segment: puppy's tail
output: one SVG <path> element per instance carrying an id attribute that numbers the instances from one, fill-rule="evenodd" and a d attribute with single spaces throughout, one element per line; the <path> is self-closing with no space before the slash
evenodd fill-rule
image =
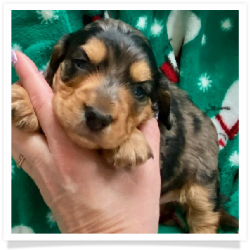
<path id="1" fill-rule="evenodd" d="M 226 226 L 234 228 L 239 228 L 239 222 L 237 218 L 231 215 L 223 209 L 221 209 L 220 212 L 220 225 L 221 227 Z"/>
<path id="2" fill-rule="evenodd" d="M 220 203 L 218 211 L 220 214 L 220 220 L 219 224 L 221 228 L 226 227 L 231 227 L 233 229 L 239 229 L 239 221 L 238 219 L 227 212 L 224 207 L 226 202 L 229 202 L 230 200 L 230 198 L 225 195 L 221 193 L 219 193 L 220 201 Z"/>

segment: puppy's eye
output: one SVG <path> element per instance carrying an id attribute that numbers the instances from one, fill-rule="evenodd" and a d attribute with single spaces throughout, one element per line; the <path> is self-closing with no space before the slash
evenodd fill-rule
<path id="1" fill-rule="evenodd" d="M 74 59 L 74 60 L 76 67 L 83 69 L 85 69 L 87 64 L 87 61 L 84 59 Z"/>
<path id="2" fill-rule="evenodd" d="M 140 86 L 139 86 L 135 88 L 134 93 L 135 95 L 138 100 L 143 100 L 146 96 L 147 95 L 143 88 Z"/>

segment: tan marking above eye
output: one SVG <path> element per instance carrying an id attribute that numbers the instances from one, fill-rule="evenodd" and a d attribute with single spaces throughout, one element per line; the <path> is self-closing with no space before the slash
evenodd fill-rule
<path id="1" fill-rule="evenodd" d="M 82 47 L 86 53 L 92 63 L 100 63 L 105 58 L 107 51 L 105 44 L 100 40 L 94 37 L 92 38 L 90 38 L 85 45 L 82 45 Z"/>
<path id="2" fill-rule="evenodd" d="M 145 81 L 152 80 L 151 71 L 149 66 L 147 62 L 143 60 L 141 60 L 133 63 L 130 68 L 130 74 L 132 78 L 133 81 L 137 82 L 141 82 Z"/>

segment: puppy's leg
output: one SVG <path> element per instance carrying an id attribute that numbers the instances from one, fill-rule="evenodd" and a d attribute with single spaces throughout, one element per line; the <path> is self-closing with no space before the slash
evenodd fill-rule
<path id="1" fill-rule="evenodd" d="M 140 165 L 144 164 L 148 159 L 153 157 L 153 154 L 151 149 L 142 133 L 137 129 L 135 129 L 132 133 L 129 139 L 128 139 L 121 144 L 118 148 L 109 150 L 103 150 L 103 155 L 106 160 L 111 164 L 113 164 L 115 168 L 133 168 Z"/>
<path id="2" fill-rule="evenodd" d="M 32 105 L 28 94 L 24 88 L 17 84 L 13 84 L 12 86 L 11 95 L 11 103 L 12 119 L 12 123 L 14 126 L 27 132 L 34 132 L 39 130 L 40 126 L 37 118 Z"/>
<path id="3" fill-rule="evenodd" d="M 212 234 L 217 233 L 220 217 L 219 212 L 214 211 L 215 205 L 211 198 L 211 189 L 208 187 L 204 187 L 200 185 L 196 184 L 192 184 L 187 187 L 183 190 L 185 194 L 186 203 L 188 207 L 187 210 L 187 220 L 189 227 L 190 233 L 210 233 Z"/>

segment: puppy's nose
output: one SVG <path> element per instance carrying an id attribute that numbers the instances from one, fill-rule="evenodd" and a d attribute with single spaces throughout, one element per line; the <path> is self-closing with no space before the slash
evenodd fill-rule
<path id="1" fill-rule="evenodd" d="M 109 125 L 112 121 L 112 117 L 109 115 L 102 114 L 91 106 L 86 106 L 85 108 L 85 112 L 86 124 L 90 130 L 95 131 L 99 131 L 103 129 Z"/>

